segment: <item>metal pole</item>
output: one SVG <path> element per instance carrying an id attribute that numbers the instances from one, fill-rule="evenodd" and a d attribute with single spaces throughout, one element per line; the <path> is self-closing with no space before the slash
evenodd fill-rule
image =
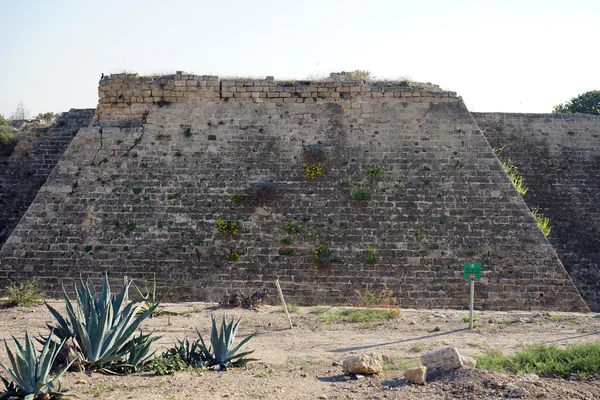
<path id="1" fill-rule="evenodd" d="M 470 279 L 470 293 L 469 314 L 469 329 L 472 330 L 473 328 L 473 317 L 474 297 L 474 279 Z"/>

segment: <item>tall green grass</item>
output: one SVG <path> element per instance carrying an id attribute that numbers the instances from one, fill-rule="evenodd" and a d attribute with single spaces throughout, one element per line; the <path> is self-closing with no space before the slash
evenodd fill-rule
<path id="1" fill-rule="evenodd" d="M 564 378 L 574 377 L 583 379 L 600 370 L 600 343 L 571 345 L 564 349 L 553 346 L 540 345 L 527 347 L 512 356 L 504 356 L 500 350 L 490 350 L 483 356 L 477 358 L 477 367 L 484 369 L 501 372 L 512 372 L 520 374 L 535 374 L 545 376 Z"/>

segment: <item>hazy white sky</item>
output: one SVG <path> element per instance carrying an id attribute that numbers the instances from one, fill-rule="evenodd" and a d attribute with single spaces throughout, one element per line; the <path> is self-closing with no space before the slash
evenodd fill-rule
<path id="1" fill-rule="evenodd" d="M 550 112 L 553 106 L 586 91 L 600 88 L 600 0 L 453 1 L 401 0 L 305 0 L 301 1 L 269 0 L 160 1 L 146 0 L 73 0 L 0 0 L 0 113 L 9 116 L 21 100 L 32 113 L 94 107 L 97 103 L 97 86 L 100 75 L 126 70 L 147 75 L 178 70 L 223 76 L 273 76 L 277 79 L 302 78 L 341 70 L 368 69 L 377 77 L 391 79 L 407 76 L 414 80 L 435 83 L 446 89 L 458 92 L 472 111 L 530 112 Z"/>

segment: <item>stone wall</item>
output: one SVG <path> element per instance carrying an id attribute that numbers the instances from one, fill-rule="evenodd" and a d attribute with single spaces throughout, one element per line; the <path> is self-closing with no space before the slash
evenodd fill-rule
<path id="1" fill-rule="evenodd" d="M 346 100 L 359 101 L 386 101 L 391 98 L 400 99 L 406 102 L 454 102 L 458 100 L 455 92 L 442 91 L 437 85 L 425 84 L 416 84 L 405 82 L 384 82 L 366 83 L 362 81 L 342 81 L 338 80 L 324 81 L 275 81 L 271 78 L 260 80 L 249 79 L 221 80 L 216 76 L 180 74 L 175 75 L 152 77 L 145 77 L 134 74 L 118 74 L 108 76 L 101 80 L 99 86 L 99 101 L 95 123 L 106 126 L 138 125 L 144 122 L 153 105 L 161 107 L 174 103 L 269 103 L 279 105 L 295 103 L 337 102 Z"/>
<path id="2" fill-rule="evenodd" d="M 94 114 L 94 109 L 80 110 L 73 109 L 61 115 L 53 126 L 44 128 L 33 128 L 20 138 L 15 147 L 3 157 L 0 153 L 0 248 L 2 246 L 33 200 L 76 133 L 81 127 L 88 126 Z"/>
<path id="3" fill-rule="evenodd" d="M 140 79 L 133 76 L 112 76 L 101 82 L 101 96 L 94 126 L 80 130 L 31 207 L 0 252 L 0 279 L 4 282 L 36 275 L 49 293 L 58 294 L 61 282 L 68 284 L 82 275 L 100 276 L 107 270 L 111 277 L 155 278 L 172 286 L 178 300 L 220 300 L 227 294 L 270 287 L 277 277 L 284 282 L 285 297 L 294 303 L 323 304 L 355 302 L 355 290 L 391 288 L 401 307 L 438 308 L 462 308 L 468 305 L 468 285 L 462 278 L 463 261 L 482 261 L 484 279 L 476 285 L 476 307 L 483 309 L 545 309 L 586 311 L 586 306 L 548 241 L 543 237 L 523 200 L 515 191 L 466 107 L 456 95 L 433 88 L 408 88 L 392 83 L 373 85 L 356 82 L 271 83 L 265 80 L 246 87 L 244 82 L 181 76 L 163 78 L 174 93 L 184 93 L 181 98 L 152 92 L 163 77 Z M 239 223 L 237 235 L 219 231 L 219 220 Z M 149 85 L 150 97 L 137 94 L 137 85 Z M 325 257 L 317 262 L 315 251 Z"/>
<path id="4" fill-rule="evenodd" d="M 578 114 L 524 114 L 472 113 L 475 119 L 493 147 L 505 147 L 500 157 L 509 158 L 517 165 L 529 190 L 523 198 L 531 210 L 537 208 L 550 218 L 552 228 L 549 240 L 586 301 L 593 311 L 600 312 L 600 214 L 599 210 L 600 200 L 600 117 Z"/>

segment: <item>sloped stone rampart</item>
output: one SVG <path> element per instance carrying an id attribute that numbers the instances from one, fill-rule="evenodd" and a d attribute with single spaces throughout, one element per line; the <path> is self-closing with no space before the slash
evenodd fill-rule
<path id="1" fill-rule="evenodd" d="M 64 152 L 79 129 L 89 125 L 94 114 L 94 109 L 81 110 L 73 109 L 61 115 L 53 126 L 44 128 L 33 128 L 21 138 L 10 154 L 0 165 L 0 249 L 31 203 Z"/>
<path id="2" fill-rule="evenodd" d="M 49 293 L 58 294 L 62 283 L 68 284 L 82 275 L 101 276 L 106 270 L 112 278 L 152 279 L 172 286 L 175 299 L 220 301 L 224 295 L 268 287 L 279 277 L 287 300 L 304 304 L 356 303 L 356 290 L 392 289 L 401 307 L 434 308 L 462 308 L 468 305 L 468 285 L 462 278 L 463 261 L 481 261 L 484 265 L 483 279 L 476 287 L 476 307 L 483 309 L 549 309 L 585 312 L 586 306 L 547 240 L 543 237 L 521 197 L 515 191 L 466 107 L 454 94 L 439 91 L 439 96 L 400 97 L 364 93 L 365 84 L 351 83 L 360 96 L 320 97 L 310 97 L 310 101 L 285 102 L 291 97 L 245 101 L 223 96 L 226 83 L 219 80 L 220 95 L 207 101 L 148 101 L 141 116 L 131 119 L 139 102 L 100 102 L 93 127 L 81 129 L 0 254 L 0 275 L 4 279 L 38 276 Z M 323 175 L 309 180 L 306 167 L 321 164 Z M 343 93 L 344 85 L 321 83 L 325 93 Z M 215 221 L 235 221 L 221 225 L 228 232 L 220 232 Z"/>
<path id="3" fill-rule="evenodd" d="M 500 158 L 509 158 L 523 176 L 525 183 L 529 189 L 524 199 L 530 209 L 538 208 L 545 216 L 549 217 L 552 228 L 549 240 L 558 253 L 559 257 L 591 309 L 597 313 L 600 309 L 600 117 L 580 114 L 529 114 L 471 113 L 493 147 L 503 148 Z"/>

